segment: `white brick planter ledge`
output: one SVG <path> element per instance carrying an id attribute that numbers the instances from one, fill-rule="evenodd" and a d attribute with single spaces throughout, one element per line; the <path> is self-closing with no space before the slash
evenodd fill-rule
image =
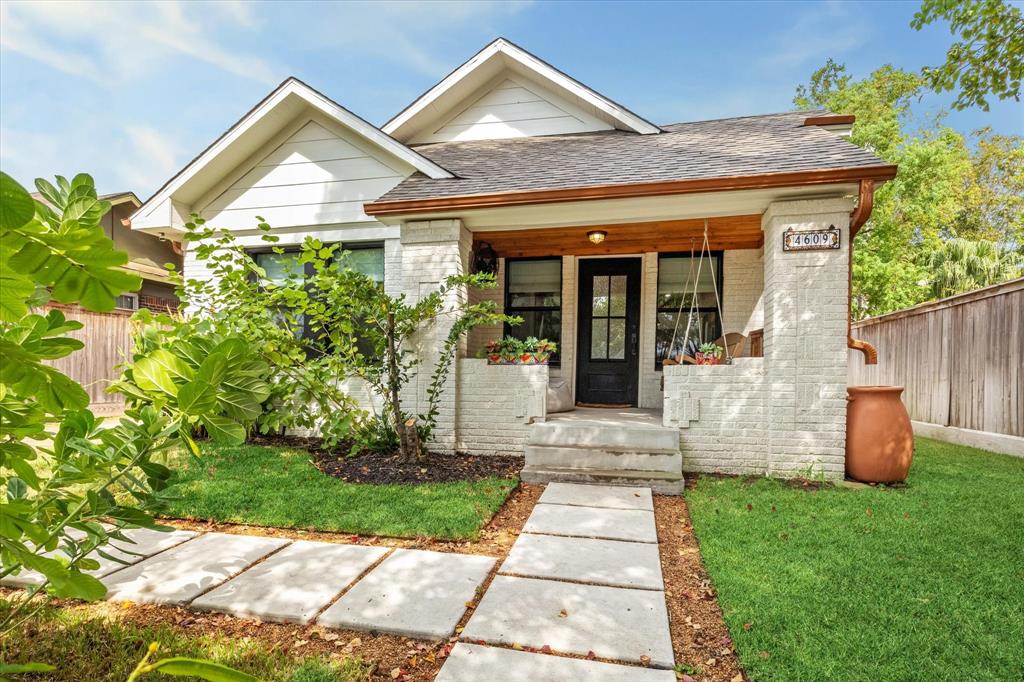
<path id="1" fill-rule="evenodd" d="M 673 656 L 650 489 L 552 483 L 548 486 L 519 537 L 488 588 L 436 679 L 448 682 L 591 680 L 599 682 L 673 682 Z M 133 530 L 126 533 L 136 544 L 121 543 L 115 554 L 126 563 L 106 562 L 94 573 L 108 588 L 107 599 L 183 606 L 265 620 L 369 631 L 433 640 L 450 638 L 494 566 L 495 559 L 483 556 L 338 544 L 230 534 Z M 7 587 L 37 583 L 40 576 L 25 572 L 2 580 Z M 610 663 L 570 658 L 566 655 L 594 656 Z M 538 654 L 516 648 L 551 651 Z"/>

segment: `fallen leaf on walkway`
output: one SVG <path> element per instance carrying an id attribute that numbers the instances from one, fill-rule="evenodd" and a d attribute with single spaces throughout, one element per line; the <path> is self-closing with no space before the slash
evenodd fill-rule
<path id="1" fill-rule="evenodd" d="M 552 650 L 550 646 L 548 645 L 543 645 L 540 649 L 541 652 L 547 654 L 551 654 Z"/>
<path id="2" fill-rule="evenodd" d="M 523 650 L 523 646 L 517 642 L 512 642 L 512 647 L 514 650 L 521 651 Z"/>
<path id="3" fill-rule="evenodd" d="M 357 647 L 361 645 L 362 643 L 360 638 L 357 637 L 350 640 L 349 645 L 353 647 Z"/>
<path id="4" fill-rule="evenodd" d="M 402 676 L 402 670 L 399 668 L 395 668 L 393 669 L 392 669 L 390 674 L 392 678 L 397 680 L 398 679 Z"/>
<path id="5" fill-rule="evenodd" d="M 324 633 L 322 636 L 325 641 L 331 642 L 335 641 L 339 639 L 339 635 L 335 633 Z"/>
<path id="6" fill-rule="evenodd" d="M 682 674 L 681 678 L 681 682 L 695 682 L 694 678 L 688 674 Z"/>
<path id="7" fill-rule="evenodd" d="M 639 658 L 641 664 L 646 666 L 650 665 L 651 661 L 651 657 L 646 655 L 644 655 Z"/>
<path id="8" fill-rule="evenodd" d="M 743 630 L 748 631 L 752 628 L 752 623 L 747 622 L 749 623 L 744 623 L 742 626 Z"/>
<path id="9" fill-rule="evenodd" d="M 559 617 L 563 618 L 567 618 L 568 614 L 567 610 L 563 609 L 559 611 Z"/>
<path id="10" fill-rule="evenodd" d="M 586 659 L 591 660 L 596 659 L 596 653 L 591 650 L 587 652 L 587 654 Z"/>

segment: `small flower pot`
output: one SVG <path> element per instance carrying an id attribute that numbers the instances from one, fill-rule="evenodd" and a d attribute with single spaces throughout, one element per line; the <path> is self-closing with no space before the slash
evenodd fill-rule
<path id="1" fill-rule="evenodd" d="M 491 353 L 487 355 L 488 363 L 493 365 L 502 364 L 502 357 L 500 353 Z"/>
<path id="2" fill-rule="evenodd" d="M 550 357 L 550 353 L 546 352 L 533 352 L 534 360 L 534 364 L 547 365 Z"/>
<path id="3" fill-rule="evenodd" d="M 534 354 L 531 352 L 525 352 L 519 355 L 519 364 L 529 365 L 536 364 L 536 360 Z"/>
<path id="4" fill-rule="evenodd" d="M 717 365 L 721 364 L 721 358 L 715 355 L 697 352 L 695 356 L 696 364 L 699 365 Z"/>
<path id="5" fill-rule="evenodd" d="M 518 356 L 513 354 L 501 354 L 501 362 L 498 364 L 517 364 Z"/>

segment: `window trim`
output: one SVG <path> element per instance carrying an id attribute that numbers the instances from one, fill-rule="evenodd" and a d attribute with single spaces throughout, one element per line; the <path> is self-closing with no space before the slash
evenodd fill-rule
<path id="1" fill-rule="evenodd" d="M 718 258 L 715 276 L 718 293 L 718 300 L 723 302 L 722 311 L 717 322 L 718 330 L 717 338 L 722 335 L 722 328 L 724 312 L 724 250 L 710 250 L 704 257 Z M 653 336 L 654 344 L 653 351 L 655 371 L 663 371 L 663 363 L 657 358 L 657 334 L 658 314 L 664 312 L 676 313 L 679 309 L 658 306 L 659 290 L 658 278 L 655 277 L 655 291 L 654 332 Z M 658 252 L 658 273 L 660 277 L 662 259 L 681 258 L 700 258 L 700 253 L 695 254 L 688 252 Z M 718 313 L 717 306 L 696 306 L 694 312 L 711 312 Z"/>
<path id="2" fill-rule="evenodd" d="M 512 315 L 516 312 L 541 312 L 558 311 L 561 321 L 564 308 L 564 262 L 562 256 L 534 256 L 530 257 L 504 258 L 503 309 L 504 314 Z M 527 306 L 511 307 L 510 302 L 510 264 L 518 262 L 527 262 L 529 261 L 555 261 L 559 263 L 558 273 L 559 277 L 558 291 L 559 295 L 559 306 Z M 561 367 L 561 348 L 562 340 L 560 327 L 559 331 L 558 352 L 549 361 L 549 366 Z M 506 321 L 503 325 L 503 336 L 510 336 L 512 326 Z"/>

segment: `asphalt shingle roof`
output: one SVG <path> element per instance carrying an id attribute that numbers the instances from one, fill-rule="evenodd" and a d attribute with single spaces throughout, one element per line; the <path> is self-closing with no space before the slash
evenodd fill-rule
<path id="1" fill-rule="evenodd" d="M 647 135 L 615 130 L 580 134 L 426 144 L 414 149 L 457 176 L 453 179 L 431 179 L 417 172 L 376 200 L 382 202 L 525 190 L 568 189 L 593 186 L 710 178 L 887 165 L 881 159 L 834 133 L 818 127 L 802 125 L 807 116 L 829 112 L 791 112 L 778 114 L 665 125 L 663 133 Z"/>

